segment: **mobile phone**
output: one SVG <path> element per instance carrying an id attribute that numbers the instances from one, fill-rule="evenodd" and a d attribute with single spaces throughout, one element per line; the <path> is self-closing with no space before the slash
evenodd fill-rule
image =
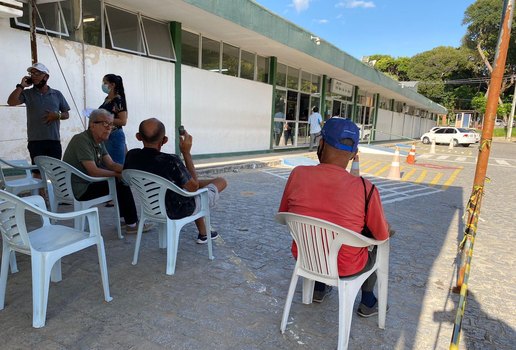
<path id="1" fill-rule="evenodd" d="M 178 127 L 178 131 L 180 136 L 184 135 L 185 133 L 185 129 L 183 125 L 182 125 Z"/>
<path id="2" fill-rule="evenodd" d="M 33 83 L 32 78 L 30 77 L 25 80 L 27 84 L 32 85 Z"/>

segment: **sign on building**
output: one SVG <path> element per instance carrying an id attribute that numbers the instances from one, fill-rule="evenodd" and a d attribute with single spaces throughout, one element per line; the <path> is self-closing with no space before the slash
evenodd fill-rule
<path id="1" fill-rule="evenodd" d="M 352 97 L 353 95 L 353 85 L 349 84 L 346 83 L 336 79 L 332 78 L 331 81 L 330 88 L 330 92 L 336 94 L 347 97 Z"/>

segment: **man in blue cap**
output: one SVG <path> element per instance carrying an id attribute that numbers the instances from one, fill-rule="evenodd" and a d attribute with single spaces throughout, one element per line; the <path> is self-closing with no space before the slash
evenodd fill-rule
<path id="1" fill-rule="evenodd" d="M 315 166 L 298 166 L 291 173 L 286 185 L 278 212 L 289 212 L 321 219 L 328 221 L 356 232 L 361 232 L 366 223 L 374 239 L 385 240 L 389 238 L 390 228 L 385 218 L 378 190 L 367 180 L 350 174 L 346 169 L 348 162 L 357 154 L 359 139 L 359 129 L 353 122 L 348 119 L 337 117 L 328 119 L 321 132 L 322 136 L 317 151 L 320 164 Z M 346 277 L 361 273 L 368 270 L 374 265 L 376 258 L 376 250 L 369 252 L 367 248 L 359 248 L 342 245 L 338 255 L 338 266 L 339 276 Z M 373 291 L 376 281 L 376 274 L 374 273 L 363 283 L 361 302 L 357 313 L 364 318 L 378 314 L 378 303 Z M 330 286 L 316 282 L 312 301 L 322 302 L 331 290 Z M 368 206 L 368 215 L 365 217 L 365 192 L 371 194 Z M 294 241 L 292 247 L 292 254 L 297 258 L 297 248 Z"/>

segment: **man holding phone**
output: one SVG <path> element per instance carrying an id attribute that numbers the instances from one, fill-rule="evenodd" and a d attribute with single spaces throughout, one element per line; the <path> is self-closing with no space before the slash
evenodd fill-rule
<path id="1" fill-rule="evenodd" d="M 179 136 L 179 147 L 184 160 L 184 164 L 178 155 L 161 152 L 161 147 L 168 141 L 164 124 L 156 118 L 151 118 L 141 122 L 136 138 L 143 142 L 144 148 L 140 149 L 133 149 L 128 152 L 125 160 L 124 169 L 135 169 L 155 174 L 172 182 L 177 186 L 189 192 L 194 192 L 201 188 L 208 188 L 210 208 L 214 206 L 219 199 L 219 195 L 227 186 L 226 180 L 220 177 L 209 179 L 198 179 L 191 155 L 192 137 L 181 125 L 178 129 Z M 168 217 L 172 219 L 178 219 L 192 215 L 200 209 L 199 197 L 183 197 L 171 191 L 167 191 L 165 201 Z M 206 227 L 204 218 L 194 220 L 199 232 L 196 242 L 201 245 L 207 243 L 207 232 L 211 233 L 211 239 L 218 239 L 218 233 Z"/>
<path id="2" fill-rule="evenodd" d="M 55 89 L 50 88 L 47 84 L 49 77 L 49 71 L 47 67 L 41 63 L 36 63 L 27 68 L 28 76 L 24 76 L 21 81 L 9 96 L 7 102 L 9 106 L 16 106 L 25 103 L 26 107 L 27 119 L 28 150 L 33 164 L 35 156 L 44 155 L 60 159 L 62 156 L 62 149 L 60 141 L 60 121 L 69 118 L 69 113 L 70 107 L 61 92 Z M 31 86 L 33 88 L 25 89 Z"/>

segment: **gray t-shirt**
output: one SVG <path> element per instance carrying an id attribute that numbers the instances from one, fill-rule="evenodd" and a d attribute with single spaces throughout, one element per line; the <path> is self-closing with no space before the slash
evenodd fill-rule
<path id="1" fill-rule="evenodd" d="M 47 92 L 43 94 L 37 89 L 35 87 L 23 90 L 19 99 L 21 103 L 25 103 L 27 111 L 27 131 L 28 141 L 60 140 L 60 135 L 59 131 L 60 125 L 60 121 L 55 121 L 45 124 L 43 119 L 47 112 L 47 111 L 54 112 L 66 112 L 70 110 L 69 105 L 60 91 L 53 89 L 49 87 Z"/>
<path id="2" fill-rule="evenodd" d="M 102 160 L 104 156 L 108 154 L 108 153 L 103 143 L 96 144 L 89 129 L 73 136 L 66 149 L 63 157 L 63 161 L 73 166 L 85 174 L 88 174 L 85 167 L 83 166 L 82 161 L 94 161 L 97 167 L 101 168 L 105 168 Z M 72 187 L 76 198 L 80 198 L 86 191 L 89 184 L 87 181 L 80 179 L 76 176 L 72 176 Z"/>

